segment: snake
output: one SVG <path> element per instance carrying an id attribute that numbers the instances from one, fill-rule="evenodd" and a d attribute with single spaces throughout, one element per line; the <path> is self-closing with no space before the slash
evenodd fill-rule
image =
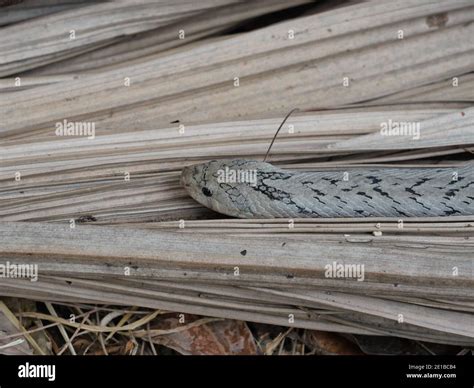
<path id="1" fill-rule="evenodd" d="M 343 170 L 291 171 L 277 167 L 269 163 L 243 159 L 222 159 L 183 167 L 180 180 L 181 184 L 192 198 L 203 206 L 222 214 L 239 218 L 302 218 L 375 217 L 428 217 L 474 215 L 474 160 L 457 167 L 356 167 Z"/>

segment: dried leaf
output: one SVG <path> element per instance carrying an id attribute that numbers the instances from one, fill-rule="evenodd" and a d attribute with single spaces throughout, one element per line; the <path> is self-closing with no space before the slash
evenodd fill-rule
<path id="1" fill-rule="evenodd" d="M 257 349 L 255 341 L 246 323 L 242 321 L 230 320 L 220 320 L 196 326 L 191 326 L 189 329 L 165 335 L 157 336 L 152 338 L 153 342 L 170 348 L 182 354 L 195 355 L 252 355 L 257 354 Z M 180 323 L 178 318 L 171 317 L 159 322 L 159 329 L 168 328 L 174 328 L 197 321 L 199 317 L 186 315 L 185 323 Z"/>
<path id="2" fill-rule="evenodd" d="M 332 355 L 358 355 L 363 354 L 354 343 L 351 342 L 347 339 L 340 335 L 335 333 L 313 330 L 306 330 L 304 337 L 305 341 L 317 354 Z"/>

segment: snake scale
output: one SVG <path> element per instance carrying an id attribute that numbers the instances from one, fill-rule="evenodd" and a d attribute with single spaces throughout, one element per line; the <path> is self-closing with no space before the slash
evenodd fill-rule
<path id="1" fill-rule="evenodd" d="M 424 168 L 353 168 L 342 171 L 293 172 L 278 168 L 268 163 L 240 159 L 216 161 L 185 167 L 181 175 L 181 183 L 192 197 L 201 204 L 220 213 L 239 218 L 306 218 L 329 217 L 409 217 L 467 215 L 474 215 L 474 165 L 472 161 L 461 167 L 443 168 L 434 167 Z"/>

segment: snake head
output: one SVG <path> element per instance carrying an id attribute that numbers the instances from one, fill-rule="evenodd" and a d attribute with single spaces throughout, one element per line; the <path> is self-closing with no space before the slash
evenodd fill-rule
<path id="1" fill-rule="evenodd" d="M 241 218 L 250 218 L 254 217 L 247 197 L 253 193 L 257 183 L 258 170 L 262 167 L 262 162 L 235 159 L 237 160 L 215 160 L 205 163 L 185 167 L 182 172 L 181 177 L 181 184 L 186 190 L 191 197 L 204 206 L 220 213 Z M 271 165 L 264 163 L 263 164 L 272 167 Z"/>

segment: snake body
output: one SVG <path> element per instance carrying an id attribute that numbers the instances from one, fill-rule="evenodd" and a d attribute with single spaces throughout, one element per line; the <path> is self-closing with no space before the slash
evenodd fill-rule
<path id="1" fill-rule="evenodd" d="M 238 218 L 306 218 L 329 217 L 409 217 L 467 215 L 474 215 L 474 165 L 473 161 L 461 167 L 443 168 L 356 168 L 338 171 L 293 172 L 278 168 L 268 163 L 240 159 L 215 161 L 186 167 L 182 171 L 181 182 L 187 191 L 195 200 L 214 211 Z M 233 179 L 236 175 L 255 178 L 247 181 Z M 227 174 L 227 180 L 223 179 L 223 171 L 230 172 L 235 170 L 235 174 Z"/>

